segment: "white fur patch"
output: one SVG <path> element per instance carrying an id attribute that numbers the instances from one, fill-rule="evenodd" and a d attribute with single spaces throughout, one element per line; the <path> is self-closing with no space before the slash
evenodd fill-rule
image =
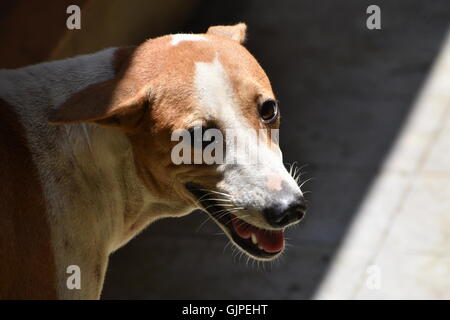
<path id="1" fill-rule="evenodd" d="M 289 174 L 283 165 L 281 152 L 271 149 L 265 144 L 261 144 L 247 152 L 228 152 L 225 156 L 225 164 L 218 169 L 225 172 L 225 181 L 222 185 L 224 190 L 233 196 L 237 202 L 251 205 L 256 208 L 263 208 L 272 197 L 273 189 L 279 189 L 284 182 L 294 193 L 302 194 L 294 180 Z M 227 73 L 216 55 L 211 63 L 199 62 L 195 63 L 195 74 L 194 83 L 200 109 L 203 118 L 217 120 L 222 124 L 222 129 L 238 132 L 239 138 L 244 139 L 251 139 L 252 128 L 242 112 Z M 270 183 L 271 189 L 267 184 L 267 176 L 277 176 L 277 183 Z M 249 159 L 256 159 L 255 151 L 261 155 L 257 164 Z M 231 143 L 229 135 L 227 135 L 227 147 Z M 237 166 L 227 166 L 226 163 L 237 163 Z"/>
<path id="2" fill-rule="evenodd" d="M 185 41 L 207 41 L 207 39 L 203 36 L 196 34 L 175 34 L 171 36 L 172 38 L 170 43 L 174 46 L 178 45 L 180 42 Z"/>
<path id="3" fill-rule="evenodd" d="M 202 108 L 201 112 L 205 117 L 219 119 L 224 122 L 227 129 L 235 129 L 242 128 L 245 122 L 245 120 L 239 109 L 235 106 L 233 89 L 230 81 L 217 56 L 211 63 L 199 62 L 195 63 L 195 77 L 194 81 L 201 108 Z"/>

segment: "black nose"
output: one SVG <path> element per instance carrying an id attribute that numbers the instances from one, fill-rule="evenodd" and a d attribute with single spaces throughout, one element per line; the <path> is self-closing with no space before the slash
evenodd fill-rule
<path id="1" fill-rule="evenodd" d="M 291 202 L 287 206 L 280 204 L 274 205 L 264 210 L 264 214 L 268 223 L 274 227 L 283 227 L 293 222 L 301 220 L 304 216 L 306 211 L 306 205 L 305 201 L 303 197 L 298 197 L 297 199 Z"/>

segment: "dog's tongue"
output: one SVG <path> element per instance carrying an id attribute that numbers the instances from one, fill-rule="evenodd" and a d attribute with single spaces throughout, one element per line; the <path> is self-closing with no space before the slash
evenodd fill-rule
<path id="1" fill-rule="evenodd" d="M 260 229 L 245 222 L 241 220 L 234 216 L 232 216 L 232 224 L 235 231 L 241 238 L 245 239 L 249 239 L 252 233 L 255 234 L 258 244 L 260 248 L 267 252 L 272 253 L 278 252 L 282 250 L 284 246 L 284 234 L 283 230 L 276 231 Z"/>

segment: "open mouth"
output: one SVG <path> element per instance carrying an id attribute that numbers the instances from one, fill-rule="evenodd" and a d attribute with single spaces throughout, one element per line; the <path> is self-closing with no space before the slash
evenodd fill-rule
<path id="1" fill-rule="evenodd" d="M 203 208 L 212 218 L 225 232 L 232 242 L 240 249 L 252 257 L 261 260 L 272 260 L 282 252 L 284 248 L 284 232 L 282 229 L 278 230 L 270 230 L 257 227 L 244 221 L 228 211 L 215 200 L 215 196 L 204 189 L 200 186 L 192 183 L 187 183 L 186 187 L 189 192 L 195 196 Z"/>

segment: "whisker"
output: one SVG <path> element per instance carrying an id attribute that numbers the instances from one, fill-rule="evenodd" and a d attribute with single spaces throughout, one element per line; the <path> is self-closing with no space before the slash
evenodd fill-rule
<path id="1" fill-rule="evenodd" d="M 310 178 L 301 183 L 302 184 L 298 187 L 300 188 L 306 183 L 314 179 L 315 178 Z"/>
<path id="2" fill-rule="evenodd" d="M 209 198 L 203 201 L 219 201 L 232 202 L 232 200 L 219 198 Z"/>
<path id="3" fill-rule="evenodd" d="M 220 206 L 233 207 L 236 205 L 227 203 L 223 204 L 219 203 L 215 203 L 211 205 L 208 207 L 215 206 Z"/>
<path id="4" fill-rule="evenodd" d="M 199 189 L 202 191 L 209 192 L 222 195 L 229 197 L 230 197 L 232 196 L 226 193 L 220 192 L 214 190 L 204 189 Z"/>
<path id="5" fill-rule="evenodd" d="M 204 225 L 207 222 L 213 218 L 215 219 L 219 219 L 225 216 L 226 214 L 241 210 L 244 208 L 242 207 L 233 207 L 235 208 L 225 209 L 219 210 L 219 211 L 214 213 L 215 217 L 208 214 L 206 219 L 197 227 L 196 232 L 198 232 Z M 210 207 L 212 206 L 209 206 L 205 208 L 205 210 Z M 230 221 L 236 218 L 238 217 L 235 217 L 230 220 Z M 227 224 L 229 223 L 228 221 Z"/>
<path id="6" fill-rule="evenodd" d="M 228 240 L 226 245 L 224 247 L 222 253 L 223 255 L 225 252 L 225 251 L 227 248 L 231 243 L 231 242 L 232 241 Z"/>

